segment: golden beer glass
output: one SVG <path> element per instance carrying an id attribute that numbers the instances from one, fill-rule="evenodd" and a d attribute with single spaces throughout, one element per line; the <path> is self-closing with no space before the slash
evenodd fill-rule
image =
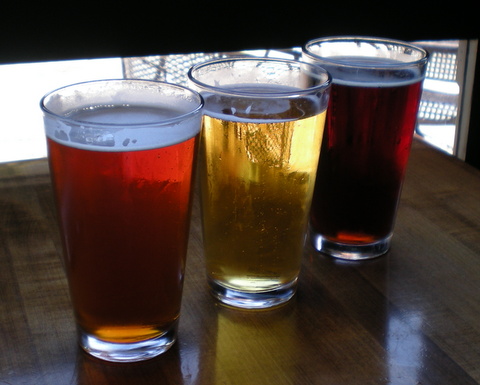
<path id="1" fill-rule="evenodd" d="M 285 303 L 295 294 L 301 263 L 322 138 L 330 86 L 330 76 L 324 69 L 310 64 L 289 60 L 244 57 L 215 60 L 196 65 L 188 71 L 191 84 L 204 97 L 205 103 L 200 152 L 200 173 L 203 232 L 208 282 L 213 296 L 226 305 L 240 308 L 255 309 L 268 308 Z"/>

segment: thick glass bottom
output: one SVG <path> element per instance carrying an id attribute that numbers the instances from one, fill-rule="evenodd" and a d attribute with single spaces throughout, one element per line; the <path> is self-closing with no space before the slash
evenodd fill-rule
<path id="1" fill-rule="evenodd" d="M 273 290 L 258 292 L 243 292 L 226 287 L 219 282 L 210 278 L 208 280 L 212 295 L 223 304 L 232 307 L 246 309 L 266 309 L 282 305 L 291 299 L 295 294 L 297 286 L 297 279 L 294 280 Z"/>
<path id="2" fill-rule="evenodd" d="M 312 243 L 316 250 L 329 256 L 345 260 L 366 260 L 378 257 L 384 254 L 389 250 L 392 234 L 391 234 L 385 238 L 375 242 L 366 244 L 352 244 L 335 242 L 326 238 L 310 229 L 310 236 Z"/>
<path id="3" fill-rule="evenodd" d="M 86 352 L 95 357 L 106 361 L 115 362 L 135 362 L 147 360 L 155 357 L 167 351 L 176 341 L 176 335 L 177 323 L 175 323 L 170 330 L 159 336 L 148 340 L 128 343 L 114 343 L 101 340 L 96 337 L 79 329 L 79 341 L 80 345 Z"/>

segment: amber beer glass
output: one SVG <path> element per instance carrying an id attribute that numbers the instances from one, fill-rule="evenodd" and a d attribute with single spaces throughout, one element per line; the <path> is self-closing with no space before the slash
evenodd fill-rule
<path id="1" fill-rule="evenodd" d="M 54 91 L 43 98 L 41 103 L 47 139 L 49 161 L 64 251 L 65 266 L 78 328 L 80 345 L 89 353 L 104 360 L 123 362 L 146 360 L 164 352 L 175 342 L 181 302 L 188 239 L 194 164 L 201 123 L 203 100 L 195 91 L 171 84 L 137 80 L 105 80 L 72 85 Z"/>
<path id="2" fill-rule="evenodd" d="M 314 245 L 321 252 L 338 258 L 356 260 L 373 258 L 386 253 L 389 249 L 394 227 L 395 218 L 415 126 L 421 91 L 428 55 L 423 49 L 405 42 L 373 38 L 351 37 L 338 37 L 313 40 L 307 43 L 303 50 L 303 60 L 317 64 L 327 69 L 332 75 L 332 88 L 310 220 L 310 235 Z"/>
<path id="3" fill-rule="evenodd" d="M 200 173 L 204 243 L 208 281 L 213 295 L 224 304 L 242 308 L 266 308 L 279 305 L 287 301 L 294 295 L 300 267 L 323 132 L 330 82 L 330 75 L 320 67 L 295 61 L 251 58 L 235 58 L 213 61 L 197 65 L 190 70 L 188 78 L 205 99 L 204 119 L 202 132 Z"/>

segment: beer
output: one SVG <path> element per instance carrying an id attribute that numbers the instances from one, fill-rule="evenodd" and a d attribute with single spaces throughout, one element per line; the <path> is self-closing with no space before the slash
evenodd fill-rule
<path id="1" fill-rule="evenodd" d="M 189 72 L 189 79 L 202 95 L 205 101 L 201 148 L 200 176 L 204 245 L 208 282 L 213 296 L 222 303 L 229 306 L 251 309 L 263 309 L 281 305 L 290 300 L 296 291 L 322 139 L 331 80 L 329 74 L 318 66 L 291 60 L 260 58 L 234 58 L 216 60 L 194 66 Z"/>
<path id="2" fill-rule="evenodd" d="M 128 152 L 114 152 L 92 151 L 67 146 L 48 139 L 50 165 L 53 176 L 64 243 L 66 267 L 74 307 L 79 325 L 85 332 L 110 342 L 135 342 L 164 334 L 179 317 L 189 224 L 190 197 L 193 159 L 196 141 L 195 137 L 183 142 L 163 148 Z"/>
<path id="3" fill-rule="evenodd" d="M 42 100 L 49 162 L 63 247 L 65 267 L 82 349 L 94 356 L 109 361 L 124 362 L 141 361 L 162 353 L 175 343 L 180 310 L 189 231 L 193 178 L 202 115 L 203 101 L 199 94 L 186 88 L 165 83 L 136 80 L 107 80 L 67 86 L 49 94 Z"/>
<path id="4" fill-rule="evenodd" d="M 243 292 L 254 292 L 274 290 L 297 279 L 300 267 L 305 236 L 324 126 L 325 112 L 311 116 L 309 112 L 300 109 L 301 102 L 283 106 L 279 103 L 269 102 L 264 109 L 271 114 L 264 120 L 260 114 L 250 110 L 247 118 L 236 107 L 234 115 L 213 113 L 215 103 L 207 98 L 206 103 L 210 105 L 204 117 L 201 152 L 204 162 L 201 172 L 203 223 L 207 271 L 211 281 L 227 288 Z M 305 105 L 315 100 L 303 100 Z"/>
<path id="5" fill-rule="evenodd" d="M 330 97 L 330 106 L 327 118 L 311 214 L 311 225 L 314 232 L 319 233 L 328 240 L 344 244 L 371 244 L 391 236 L 414 131 L 419 100 L 421 93 L 421 82 L 417 81 L 408 84 L 391 86 L 387 84 L 367 87 L 356 84 L 338 84 L 333 82 Z"/>
<path id="6" fill-rule="evenodd" d="M 313 40 L 307 43 L 303 49 L 303 59 L 322 66 L 332 74 L 332 84 L 323 143 L 311 212 L 310 225 L 311 240 L 317 250 L 335 257 L 354 260 L 373 258 L 386 253 L 389 249 L 413 135 L 428 55 L 424 50 L 404 42 L 386 39 L 354 37 L 333 37 Z"/>

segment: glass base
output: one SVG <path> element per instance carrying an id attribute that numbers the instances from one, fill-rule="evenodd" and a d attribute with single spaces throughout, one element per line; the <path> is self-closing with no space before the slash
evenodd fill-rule
<path id="1" fill-rule="evenodd" d="M 115 362 L 121 362 L 125 363 L 143 361 L 153 358 L 167 351 L 176 341 L 176 329 L 177 325 L 175 323 L 170 330 L 159 336 L 148 340 L 130 343 L 114 343 L 101 340 L 94 336 L 79 330 L 79 342 L 81 347 L 89 354 L 95 357 L 106 361 Z"/>
<path id="2" fill-rule="evenodd" d="M 348 260 L 353 260 L 357 261 L 362 260 L 366 260 L 378 257 L 386 253 L 389 249 L 392 235 L 389 236 L 379 241 L 367 244 L 351 244 L 335 242 L 323 237 L 322 235 L 318 234 L 311 230 L 310 233 L 310 237 L 313 245 L 317 251 L 339 259 Z"/>
<path id="3" fill-rule="evenodd" d="M 282 305 L 291 299 L 295 294 L 297 286 L 297 279 L 287 284 L 270 291 L 256 292 L 244 292 L 235 290 L 224 286 L 217 281 L 209 278 L 208 281 L 213 296 L 223 304 L 233 307 L 245 309 L 266 309 Z"/>

